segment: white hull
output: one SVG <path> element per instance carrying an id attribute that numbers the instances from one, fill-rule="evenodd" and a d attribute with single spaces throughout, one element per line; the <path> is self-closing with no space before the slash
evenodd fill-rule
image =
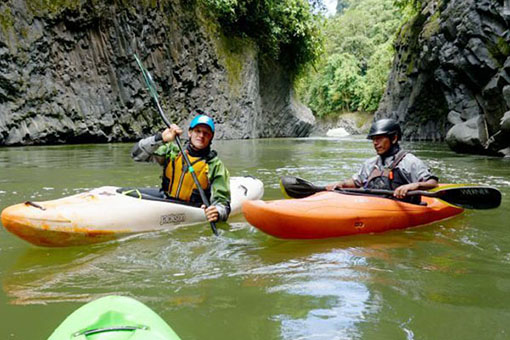
<path id="1" fill-rule="evenodd" d="M 23 203 L 6 208 L 2 213 L 2 223 L 6 229 L 20 237 L 36 245 L 51 246 L 65 246 L 100 242 L 126 235 L 163 229 L 174 229 L 181 226 L 207 222 L 202 209 L 185 205 L 137 198 L 117 193 L 118 187 L 105 186 L 86 192 L 51 201 Z M 241 213 L 241 204 L 247 200 L 261 199 L 263 192 L 263 185 L 261 181 L 250 177 L 233 177 L 230 182 L 231 190 L 231 216 Z"/>

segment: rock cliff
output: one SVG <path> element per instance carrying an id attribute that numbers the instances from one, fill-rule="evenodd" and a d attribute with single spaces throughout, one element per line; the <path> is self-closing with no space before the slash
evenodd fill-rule
<path id="1" fill-rule="evenodd" d="M 138 54 L 155 79 L 163 107 L 172 121 L 187 126 L 194 109 L 201 109 L 211 114 L 217 123 L 217 138 L 231 139 L 282 136 L 307 136 L 315 122 L 310 110 L 294 100 L 291 78 L 284 66 L 260 57 L 256 46 L 251 41 L 226 38 L 197 2 L 188 0 L 142 1 L 92 1 L 66 0 L 60 1 L 6 0 L 0 6 L 0 145 L 11 145 L 108 142 L 134 140 L 162 128 L 162 122 L 153 106 L 132 54 Z"/>
<path id="2" fill-rule="evenodd" d="M 394 117 L 403 124 L 405 138 L 413 140 L 446 140 L 452 149 L 459 152 L 499 155 L 510 155 L 510 113 L 505 114 L 510 108 L 510 8 L 506 12 L 502 0 L 422 0 L 422 11 L 401 29 L 396 45 L 396 55 L 386 91 L 376 114 L 377 117 Z"/>

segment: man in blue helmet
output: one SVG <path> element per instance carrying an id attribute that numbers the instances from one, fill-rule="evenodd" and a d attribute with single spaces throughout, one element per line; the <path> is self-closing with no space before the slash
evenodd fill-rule
<path id="1" fill-rule="evenodd" d="M 416 196 L 412 197 L 406 197 L 407 193 L 414 190 L 425 190 L 434 188 L 438 186 L 438 178 L 431 174 L 427 166 L 418 158 L 409 152 L 402 150 L 398 142 L 401 138 L 401 129 L 398 123 L 392 119 L 382 119 L 373 123 L 369 132 L 367 138 L 372 140 L 377 156 L 369 159 L 364 163 L 358 173 L 350 179 L 338 182 L 332 183 L 325 187 L 329 190 L 333 190 L 336 188 L 354 188 L 381 189 L 394 190 L 394 195 L 397 199 L 401 199 L 413 203 L 419 203 L 420 198 Z"/>
<path id="2" fill-rule="evenodd" d="M 175 124 L 152 136 L 143 139 L 136 143 L 131 152 L 132 158 L 136 161 L 155 161 L 163 166 L 162 186 L 159 193 L 168 198 L 185 202 L 193 205 L 203 207 L 208 222 L 226 221 L 230 213 L 230 199 L 229 172 L 217 155 L 216 151 L 211 149 L 211 142 L 214 136 L 215 128 L 213 120 L 205 114 L 199 114 L 191 121 L 188 132 L 189 138 L 184 147 L 196 175 L 199 183 L 210 200 L 211 204 L 207 209 L 203 204 L 199 192 L 176 143 L 174 143 L 176 136 L 182 134 L 183 130 Z"/>

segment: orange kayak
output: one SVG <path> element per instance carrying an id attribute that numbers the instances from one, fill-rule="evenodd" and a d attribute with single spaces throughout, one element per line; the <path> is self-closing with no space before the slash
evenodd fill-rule
<path id="1" fill-rule="evenodd" d="M 279 238 L 294 239 L 314 239 L 336 237 L 359 234 L 374 233 L 423 225 L 455 216 L 463 212 L 462 208 L 454 206 L 435 198 L 423 197 L 422 201 L 427 205 L 416 205 L 377 196 L 357 195 L 344 194 L 332 192 L 321 192 L 305 198 L 297 199 L 267 201 L 257 200 L 244 202 L 242 208 L 248 222 L 265 233 Z"/>

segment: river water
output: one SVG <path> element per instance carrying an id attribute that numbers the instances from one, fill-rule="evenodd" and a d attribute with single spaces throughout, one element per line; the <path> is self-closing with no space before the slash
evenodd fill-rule
<path id="1" fill-rule="evenodd" d="M 146 304 L 166 320 L 183 339 L 286 339 L 510 339 L 510 211 L 510 160 L 477 156 L 456 155 L 440 143 L 404 143 L 404 147 L 424 159 L 443 182 L 488 184 L 498 187 L 503 193 L 502 207 L 494 210 L 470 210 L 455 218 L 419 228 L 325 240 L 280 240 L 264 234 L 252 227 L 239 215 L 220 227 L 221 237 L 213 237 L 208 224 L 145 234 L 118 241 L 90 246 L 56 249 L 35 247 L 0 228 L 0 339 L 34 340 L 46 338 L 68 314 L 86 302 L 105 295 L 115 294 L 131 296 Z M 160 170 L 157 165 L 134 163 L 129 156 L 130 144 L 0 148 L 0 208 L 23 201 L 52 199 L 104 185 L 131 186 L 153 186 L 159 183 Z M 363 138 L 352 137 L 343 139 L 281 139 L 218 141 L 213 143 L 233 176 L 252 175 L 264 181 L 266 200 L 282 198 L 278 185 L 279 175 L 301 176 L 319 184 L 350 177 L 363 160 L 374 154 L 371 144 Z"/>

